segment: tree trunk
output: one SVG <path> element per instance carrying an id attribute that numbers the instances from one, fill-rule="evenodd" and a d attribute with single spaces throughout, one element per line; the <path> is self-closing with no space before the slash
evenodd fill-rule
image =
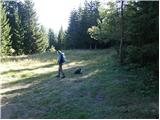
<path id="1" fill-rule="evenodd" d="M 123 2 L 125 1 L 121 0 L 121 22 L 120 20 L 121 24 L 121 36 L 120 45 L 119 52 L 120 64 L 123 64 L 124 60 L 124 53 L 123 48 L 124 40 L 124 36 L 123 23 Z"/>
<path id="2" fill-rule="evenodd" d="M 97 49 L 97 45 L 95 43 L 95 49 Z"/>
<path id="3" fill-rule="evenodd" d="M 92 45 L 90 43 L 90 49 L 92 49 Z"/>

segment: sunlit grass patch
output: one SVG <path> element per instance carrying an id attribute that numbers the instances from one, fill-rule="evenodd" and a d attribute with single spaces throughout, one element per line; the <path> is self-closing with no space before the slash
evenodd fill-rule
<path id="1" fill-rule="evenodd" d="M 22 80 L 26 78 L 31 78 L 37 74 L 37 75 L 45 73 L 50 73 L 48 72 L 56 71 L 57 69 L 55 66 L 57 62 L 56 63 L 56 59 L 51 59 L 50 55 L 47 52 L 46 54 L 48 55 L 43 54 L 41 57 L 41 55 L 25 56 L 15 57 L 2 58 L 4 59 L 8 59 L 10 60 L 3 61 L 1 64 L 2 68 L 0 72 L 1 72 L 1 78 L 2 84 L 5 83 L 15 82 L 21 80 L 22 78 Z M 42 60 L 46 60 L 46 62 L 42 62 Z M 54 58 L 54 56 L 51 57 Z"/>

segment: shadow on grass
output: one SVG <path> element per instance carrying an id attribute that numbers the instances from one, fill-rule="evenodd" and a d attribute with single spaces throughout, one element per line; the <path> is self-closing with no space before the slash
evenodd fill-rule
<path id="1" fill-rule="evenodd" d="M 55 78 L 56 72 L 52 72 L 44 74 L 40 74 L 32 77 L 33 78 L 27 78 L 14 82 L 12 82 L 7 86 L 4 87 L 9 87 L 13 85 L 15 86 L 20 84 L 23 85 L 28 84 L 32 84 L 27 88 L 23 88 L 12 90 L 1 94 L 4 95 L 11 95 L 16 94 L 16 96 L 7 100 L 7 104 L 2 107 L 2 118 L 40 118 L 41 115 L 36 112 L 37 111 L 37 107 L 44 112 L 43 113 L 42 115 L 47 115 L 46 109 L 50 111 L 51 107 L 47 105 L 51 104 L 49 103 L 56 100 L 58 105 L 58 103 L 57 99 L 61 99 L 60 102 L 59 100 L 60 104 L 62 99 L 63 102 L 63 97 L 67 95 L 68 96 L 72 91 L 73 93 L 75 88 L 77 89 L 78 84 L 82 83 L 84 81 L 78 81 L 77 83 L 77 77 L 81 77 L 81 75 L 75 75 L 71 72 L 75 69 L 75 67 L 71 67 L 73 68 L 65 69 L 66 77 L 67 78 L 61 79 Z M 13 112 L 11 113 L 6 113 L 4 112 L 8 109 L 13 109 L 11 108 L 10 108 L 10 104 L 15 107 L 17 108 L 11 111 Z M 16 105 L 19 103 L 23 103 L 22 104 L 24 109 L 24 106 L 27 108 L 23 110 L 20 106 Z M 26 111 L 29 111 L 27 109 L 29 109 L 33 110 L 32 113 Z M 43 104 L 42 106 L 40 105 L 39 104 L 39 103 Z M 89 73 L 86 73 L 82 75 L 85 75 Z M 24 114 L 29 114 L 25 116 Z M 51 96 L 47 96 L 50 95 L 51 93 Z M 88 77 L 84 78 L 87 79 L 87 78 Z M 73 90 L 73 91 L 71 90 L 72 88 Z M 64 96 L 63 96 L 62 94 L 64 94 Z M 52 96 L 54 95 L 55 97 Z M 38 98 L 38 102 L 37 100 Z"/>
<path id="2" fill-rule="evenodd" d="M 47 82 L 45 81 L 52 79 L 56 79 L 55 77 L 58 72 L 59 71 L 52 71 L 54 72 L 50 72 L 41 74 L 32 75 L 31 77 L 27 78 L 25 78 L 14 81 L 7 83 L 2 84 L 1 90 L 2 89 L 7 88 L 11 86 L 21 85 L 21 84 L 23 85 L 33 83 L 39 83 L 43 81 Z M 77 77 L 80 75 L 75 75 L 74 72 L 77 67 L 76 65 L 75 67 L 67 68 L 64 69 L 65 75 L 66 73 L 66 78 L 64 79 L 68 79 L 72 78 L 71 79 L 75 77 Z M 4 74 L 6 74 L 10 72 L 14 72 L 16 74 L 18 72 L 24 71 L 27 70 L 33 70 L 41 68 L 48 68 L 53 66 L 54 65 L 56 64 L 48 64 L 46 65 L 45 65 L 29 69 L 26 69 L 12 70 L 5 72 L 1 73 Z M 86 65 L 88 65 L 90 64 L 85 64 L 85 65 L 77 66 L 79 67 L 83 68 L 81 69 L 85 68 Z M 84 73 L 83 75 L 85 75 Z M 77 80 L 76 82 L 78 82 Z"/>
<path id="3" fill-rule="evenodd" d="M 52 64 L 43 65 L 38 67 L 30 68 L 23 69 L 13 70 L 6 71 L 1 73 L 1 75 L 7 74 L 11 72 L 14 73 L 21 72 L 29 70 L 33 70 L 43 68 L 48 68 L 54 66 L 52 65 L 57 65 L 55 64 L 52 63 Z"/>
<path id="4" fill-rule="evenodd" d="M 18 80 L 7 83 L 2 84 L 2 89 L 8 87 L 12 85 L 21 84 L 21 83 L 26 84 L 38 81 L 42 81 L 44 78 L 44 80 L 48 78 L 48 79 L 53 78 L 55 77 L 58 72 L 58 71 L 59 70 L 43 74 L 38 74 L 31 76 L 31 77 Z M 83 69 L 81 70 L 84 70 L 86 65 L 90 65 L 88 64 L 84 65 L 82 65 L 77 67 L 77 66 L 69 68 L 64 68 L 64 73 L 65 71 L 66 77 L 67 77 L 71 78 L 75 76 L 75 77 L 79 75 L 75 75 L 74 72 L 76 69 L 76 68 L 80 68 L 79 67 Z M 33 70 L 41 68 L 48 68 L 53 66 L 56 64 L 49 64 L 42 66 L 33 68 L 31 69 L 25 69 L 13 70 L 1 73 L 4 74 L 6 74 L 10 72 L 14 72 L 15 73 L 27 70 Z"/>
<path id="5" fill-rule="evenodd" d="M 49 72 L 51 73 L 47 73 L 38 75 L 33 75 L 32 77 L 26 78 L 19 80 L 8 83 L 2 84 L 2 89 L 5 88 L 9 87 L 13 85 L 19 84 L 23 84 L 24 85 L 30 83 L 39 81 L 37 82 L 39 82 L 46 79 L 47 78 L 51 78 L 51 76 L 55 75 L 55 72 Z"/>

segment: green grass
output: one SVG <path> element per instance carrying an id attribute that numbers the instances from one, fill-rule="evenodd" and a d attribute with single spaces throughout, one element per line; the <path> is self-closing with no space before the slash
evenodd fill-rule
<path id="1" fill-rule="evenodd" d="M 143 81 L 144 77 L 140 69 L 133 70 L 128 66 L 120 66 L 116 60 L 115 53 L 113 49 L 106 50 L 73 50 L 64 51 L 68 60 L 64 66 L 66 77 L 67 78 L 59 80 L 54 77 L 57 73 L 56 57 L 54 53 L 48 53 L 38 54 L 30 56 L 10 57 L 5 58 L 1 58 L 3 70 L 1 71 L 2 81 L 2 87 L 1 91 L 2 99 L 2 118 L 50 118 L 54 119 L 58 118 L 61 119 L 66 118 L 70 119 L 75 118 L 79 119 L 88 118 L 96 119 L 97 118 L 104 118 L 108 119 L 117 118 L 158 118 L 158 92 L 148 93 L 144 86 Z M 74 70 L 79 67 L 81 67 L 83 71 L 83 75 L 73 75 Z"/>

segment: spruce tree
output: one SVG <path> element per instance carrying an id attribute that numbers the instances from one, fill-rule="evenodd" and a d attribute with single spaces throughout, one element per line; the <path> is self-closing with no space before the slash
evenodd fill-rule
<path id="1" fill-rule="evenodd" d="M 36 41 L 38 48 L 39 53 L 40 52 L 44 52 L 46 49 L 48 45 L 48 39 L 47 34 L 44 27 L 43 26 L 42 24 L 40 27 L 40 33 L 39 31 L 40 37 L 41 38 Z"/>
<path id="2" fill-rule="evenodd" d="M 53 47 L 56 46 L 57 42 L 56 41 L 56 37 L 53 30 L 51 29 L 49 29 L 48 34 L 48 45 L 49 45 L 47 49 L 48 51 L 53 45 Z"/>
<path id="3" fill-rule="evenodd" d="M 67 32 L 66 36 L 66 40 L 65 41 L 66 47 L 70 48 L 74 49 L 72 48 L 77 48 L 78 38 L 79 35 L 77 35 L 82 33 L 78 32 L 80 29 L 78 29 L 79 24 L 78 15 L 77 11 L 75 9 L 71 11 L 71 16 L 70 17 L 69 24 L 66 34 Z"/>
<path id="4" fill-rule="evenodd" d="M 11 39 L 11 45 L 14 50 L 14 55 L 20 55 L 24 53 L 24 20 L 25 16 L 24 5 L 21 1 L 16 0 L 14 1 L 4 1 L 3 4 L 6 9 L 7 13 L 7 17 L 9 20 L 10 28 L 11 26 L 10 34 L 12 34 Z"/>
<path id="5" fill-rule="evenodd" d="M 10 25 L 11 28 L 10 33 L 11 35 L 12 33 L 11 40 L 11 45 L 14 51 L 14 53 L 12 54 L 17 55 L 19 54 L 19 51 L 21 51 L 21 37 L 19 35 L 19 21 L 18 10 L 17 1 L 6 1 L 4 2 L 3 3 L 3 4 L 6 9 L 7 13 L 7 17 L 9 21 L 8 21 Z"/>
<path id="6" fill-rule="evenodd" d="M 62 26 L 61 27 L 58 34 L 58 44 L 59 48 L 62 48 L 60 49 L 64 48 L 64 32 Z"/>
<path id="7" fill-rule="evenodd" d="M 83 9 L 81 6 L 78 10 L 76 10 L 74 9 L 71 13 L 70 19 L 69 21 L 69 25 L 65 39 L 65 43 L 69 44 L 67 46 L 71 48 L 96 48 L 96 44 L 98 42 L 91 38 L 88 32 L 88 28 L 93 26 L 96 25 L 97 25 L 97 20 L 99 16 L 99 12 L 98 10 L 99 6 L 99 2 L 95 1 L 86 2 L 88 1 L 86 1 Z"/>
<path id="8" fill-rule="evenodd" d="M 82 31 L 83 35 L 81 35 L 85 38 L 82 40 L 86 40 L 84 41 L 86 45 L 85 47 L 88 48 L 96 48 L 96 43 L 94 39 L 90 37 L 89 33 L 87 32 L 90 27 L 97 25 L 97 20 L 99 17 L 99 12 L 98 10 L 99 6 L 99 2 L 95 0 L 96 1 L 91 1 L 89 2 L 85 1 L 84 11 L 82 17 L 81 23 L 82 27 Z"/>
<path id="9" fill-rule="evenodd" d="M 25 10 L 24 14 L 25 14 L 23 22 L 24 22 L 24 32 L 25 30 L 24 37 L 24 50 L 25 54 L 32 54 L 43 51 L 43 47 L 42 46 L 44 41 L 42 40 L 42 36 L 43 36 L 41 31 L 40 28 L 40 27 L 37 21 L 38 21 L 36 12 L 34 8 L 34 3 L 32 1 L 28 0 L 26 0 L 24 4 Z"/>
<path id="10" fill-rule="evenodd" d="M 14 29 L 14 40 L 15 38 L 14 42 L 14 46 L 15 54 L 18 55 L 22 55 L 23 54 L 24 44 L 24 30 L 22 24 L 21 26 L 21 21 L 19 17 L 18 12 L 16 12 L 14 13 L 16 26 Z"/>
<path id="11" fill-rule="evenodd" d="M 10 30 L 12 28 L 10 28 L 6 14 L 5 8 L 2 7 L 2 3 L 0 1 L 0 8 L 1 12 L 0 13 L 1 13 L 0 18 L 1 16 L 0 20 L 1 19 L 0 23 L 1 25 L 1 51 L 2 55 L 10 55 L 11 51 L 10 52 L 11 48 L 11 44 L 10 37 L 11 39 Z"/>

